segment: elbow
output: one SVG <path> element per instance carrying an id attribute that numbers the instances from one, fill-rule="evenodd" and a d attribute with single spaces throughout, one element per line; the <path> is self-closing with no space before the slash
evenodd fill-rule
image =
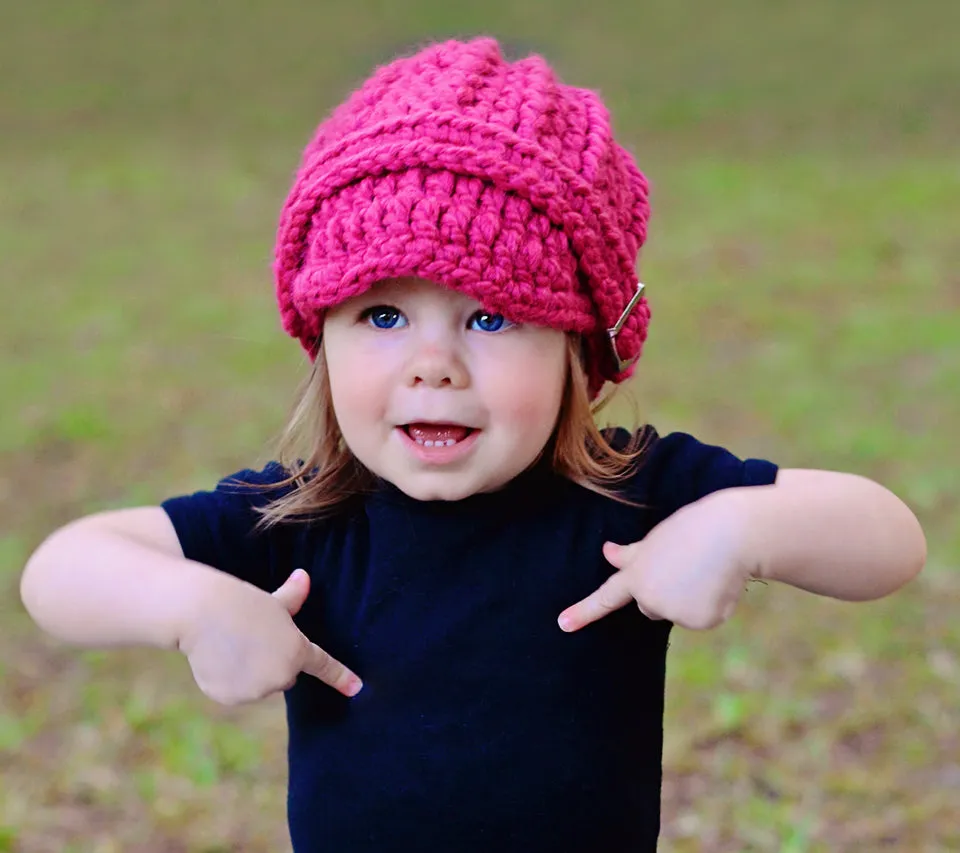
<path id="1" fill-rule="evenodd" d="M 20 578 L 19 592 L 21 603 L 28 614 L 36 623 L 38 620 L 40 585 L 38 578 L 39 571 L 37 567 L 38 561 L 37 556 L 39 552 L 35 552 L 26 563 Z"/>
<path id="2" fill-rule="evenodd" d="M 897 520 L 887 528 L 893 539 L 891 550 L 897 557 L 893 559 L 889 575 L 888 587 L 874 597 L 879 598 L 897 591 L 918 576 L 926 564 L 928 554 L 926 537 L 919 521 L 914 513 L 896 496 L 888 492 L 889 497 L 895 502 L 895 510 L 890 515 L 890 521 Z"/>
<path id="3" fill-rule="evenodd" d="M 44 567 L 47 562 L 47 554 L 56 535 L 52 534 L 40 544 L 28 559 L 21 574 L 19 585 L 19 593 L 21 601 L 27 613 L 39 624 L 42 605 L 44 582 Z"/>
<path id="4" fill-rule="evenodd" d="M 850 582 L 837 597 L 844 600 L 865 602 L 884 598 L 898 591 L 919 575 L 927 562 L 927 541 L 921 525 L 915 514 L 903 501 L 887 488 L 864 478 L 857 478 L 856 482 L 863 487 L 851 500 L 852 505 L 860 505 L 863 516 L 861 546 L 851 562 L 847 576 Z"/>
<path id="5" fill-rule="evenodd" d="M 905 577 L 902 585 L 911 581 L 920 573 L 926 564 L 928 555 L 927 540 L 919 521 L 911 511 L 907 509 L 908 517 L 908 538 L 909 546 Z"/>
<path id="6" fill-rule="evenodd" d="M 52 603 L 56 598 L 56 592 L 60 586 L 58 575 L 58 566 L 69 561 L 71 543 L 64 540 L 69 538 L 68 530 L 71 524 L 52 532 L 33 552 L 26 562 L 19 581 L 19 593 L 22 604 L 28 614 L 42 630 L 51 631 L 48 618 Z"/>

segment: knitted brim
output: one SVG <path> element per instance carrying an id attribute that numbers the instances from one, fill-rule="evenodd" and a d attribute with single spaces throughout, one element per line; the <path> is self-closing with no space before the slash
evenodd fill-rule
<path id="1" fill-rule="evenodd" d="M 311 220 L 311 242 L 303 264 L 287 293 L 290 304 L 281 306 L 284 325 L 310 352 L 322 330 L 323 310 L 361 293 L 380 280 L 414 275 L 458 290 L 480 302 L 485 309 L 503 314 L 511 320 L 584 333 L 593 332 L 595 324 L 589 292 L 571 289 L 570 282 L 577 280 L 577 262 L 565 234 L 525 200 L 475 178 L 417 168 L 379 177 L 368 177 L 324 200 Z"/>

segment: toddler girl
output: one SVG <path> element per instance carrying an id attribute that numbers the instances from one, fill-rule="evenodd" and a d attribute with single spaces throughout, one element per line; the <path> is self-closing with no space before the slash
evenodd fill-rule
<path id="1" fill-rule="evenodd" d="M 857 601 L 887 595 L 918 573 L 925 559 L 924 537 L 911 511 L 885 489 L 853 474 L 779 469 L 767 460 L 745 460 L 683 434 L 596 429 L 593 408 L 604 386 L 631 376 L 651 317 L 634 269 L 648 221 L 647 183 L 629 155 L 613 139 L 606 109 L 595 94 L 561 84 L 539 56 L 507 63 L 492 39 L 436 44 L 381 68 L 322 124 L 307 149 L 282 214 L 276 247 L 276 291 L 285 330 L 298 339 L 313 363 L 275 464 L 226 477 L 214 490 L 79 520 L 52 534 L 31 557 L 21 581 L 24 604 L 40 626 L 65 640 L 89 646 L 141 644 L 182 651 L 205 694 L 230 705 L 284 691 L 289 729 L 289 825 L 294 851 L 654 851 L 658 838 L 665 656 L 671 624 L 705 630 L 728 619 L 749 579 L 778 580 L 818 594 Z"/>

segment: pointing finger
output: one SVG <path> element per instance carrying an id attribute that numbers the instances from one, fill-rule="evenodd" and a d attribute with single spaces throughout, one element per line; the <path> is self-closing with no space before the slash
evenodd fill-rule
<path id="1" fill-rule="evenodd" d="M 301 671 L 317 678 L 335 689 L 344 695 L 350 697 L 355 696 L 363 686 L 361 679 L 344 665 L 334 658 L 321 648 L 304 637 L 305 649 L 304 661 L 301 666 Z"/>
<path id="2" fill-rule="evenodd" d="M 558 622 L 562 630 L 569 632 L 575 631 L 601 618 L 631 602 L 633 598 L 628 588 L 623 574 L 618 573 L 611 576 L 596 591 L 561 613 Z"/>

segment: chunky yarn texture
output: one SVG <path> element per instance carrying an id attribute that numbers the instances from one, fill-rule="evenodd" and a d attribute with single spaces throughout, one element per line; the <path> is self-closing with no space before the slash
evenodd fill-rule
<path id="1" fill-rule="evenodd" d="M 629 155 L 613 140 L 608 112 L 596 94 L 561 84 L 540 56 L 507 63 L 493 38 L 436 44 L 380 68 L 320 125 L 304 154 L 280 220 L 275 255 L 276 291 L 284 329 L 315 353 L 325 310 L 390 277 L 416 276 L 459 290 L 516 322 L 537 324 L 583 334 L 592 394 L 607 380 L 618 382 L 629 376 L 646 338 L 650 314 L 645 298 L 634 307 L 616 340 L 617 353 L 631 365 L 620 371 L 606 331 L 615 325 L 637 289 L 636 263 L 649 217 L 647 182 Z"/>

